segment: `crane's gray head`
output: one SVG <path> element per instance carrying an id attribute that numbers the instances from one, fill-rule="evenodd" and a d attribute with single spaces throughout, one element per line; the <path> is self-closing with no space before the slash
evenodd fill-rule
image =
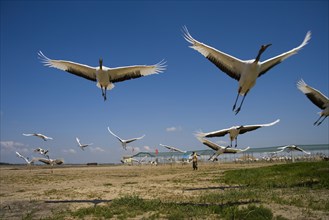
<path id="1" fill-rule="evenodd" d="M 100 69 L 102 69 L 103 61 L 102 57 L 101 59 L 100 57 L 99 62 Z"/>

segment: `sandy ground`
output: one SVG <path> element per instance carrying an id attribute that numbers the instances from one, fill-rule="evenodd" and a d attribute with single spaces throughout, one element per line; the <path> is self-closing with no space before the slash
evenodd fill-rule
<path id="1" fill-rule="evenodd" d="M 73 210 L 82 207 L 105 204 L 113 199 L 128 195 L 137 195 L 145 199 L 152 199 L 157 198 L 166 201 L 188 202 L 194 199 L 192 198 L 210 190 L 221 190 L 228 186 L 220 185 L 212 180 L 214 177 L 219 178 L 225 170 L 273 165 L 264 163 L 246 164 L 239 164 L 230 163 L 226 164 L 199 164 L 199 171 L 193 171 L 191 164 L 184 165 L 178 164 L 153 166 L 149 165 L 133 166 L 122 165 L 118 166 L 58 166 L 53 169 L 46 166 L 33 166 L 29 168 L 25 166 L 4 166 L 0 167 L 0 195 L 1 199 L 0 210 L 0 219 L 21 219 L 33 211 L 33 216 L 38 216 L 42 217 L 51 216 L 52 213 L 62 209 L 69 209 Z M 293 207 L 280 206 L 276 204 L 266 204 L 279 211 L 274 215 L 281 215 L 290 219 L 300 219 L 303 210 Z M 315 213 L 318 219 L 325 219 L 327 216 L 323 213 Z"/>

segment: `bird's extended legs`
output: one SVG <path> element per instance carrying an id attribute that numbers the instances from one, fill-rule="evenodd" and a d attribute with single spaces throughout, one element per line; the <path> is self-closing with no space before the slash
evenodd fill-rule
<path id="1" fill-rule="evenodd" d="M 235 115 L 237 115 L 241 109 L 241 108 L 246 96 L 246 93 L 243 97 L 242 101 L 239 107 L 235 112 Z"/>
<path id="2" fill-rule="evenodd" d="M 235 103 L 233 107 L 233 111 L 235 110 L 235 113 L 235 115 L 237 115 L 241 109 L 242 106 L 246 96 L 247 96 L 247 95 L 249 91 L 246 92 L 243 96 L 243 98 L 241 102 L 239 107 L 237 108 L 239 109 L 234 110 L 236 109 L 235 108 L 236 106 L 237 101 L 240 93 L 240 88 L 235 102 Z"/>
<path id="3" fill-rule="evenodd" d="M 320 116 L 316 122 L 315 121 L 313 125 L 316 126 L 314 125 L 318 126 L 325 120 L 327 116 L 325 116 L 320 122 L 320 119 L 324 116 Z"/>
<path id="4" fill-rule="evenodd" d="M 245 92 L 245 95 L 244 93 L 243 98 L 241 102 L 239 107 L 236 109 L 236 105 L 241 91 L 241 86 L 238 91 L 238 93 L 234 104 L 233 107 L 232 111 L 235 111 L 235 115 L 238 114 L 241 109 L 242 106 L 245 98 L 249 91 L 249 90 Z"/>
<path id="5" fill-rule="evenodd" d="M 105 89 L 102 85 L 101 87 L 102 95 L 104 99 L 105 102 L 106 100 L 106 87 Z"/>
<path id="6" fill-rule="evenodd" d="M 232 112 L 233 111 L 234 111 L 236 107 L 236 104 L 238 100 L 239 96 L 239 92 L 238 92 L 235 102 L 233 106 Z M 240 89 L 239 90 L 240 92 Z"/>

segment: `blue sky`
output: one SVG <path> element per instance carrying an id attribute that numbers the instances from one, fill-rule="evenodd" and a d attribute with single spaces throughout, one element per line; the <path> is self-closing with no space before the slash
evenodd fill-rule
<path id="1" fill-rule="evenodd" d="M 63 158 L 68 163 L 80 163 L 95 162 L 102 163 L 118 163 L 123 155 L 129 155 L 132 151 L 124 151 L 118 141 L 107 132 L 107 127 L 123 138 L 138 137 L 145 134 L 144 139 L 132 143 L 136 151 L 167 151 L 158 144 L 172 145 L 185 150 L 207 149 L 193 136 L 196 131 L 212 131 L 239 125 L 268 123 L 281 118 L 278 124 L 239 136 L 238 142 L 240 147 L 266 147 L 290 144 L 328 144 L 328 119 L 319 127 L 312 126 L 320 110 L 307 99 L 296 87 L 297 81 L 302 78 L 308 84 L 328 95 L 328 1 L 313 1 L 120 1 L 116 2 L 96 1 L 50 1 L 1 1 L 1 162 L 22 163 L 15 155 L 16 150 L 29 157 L 37 156 L 32 150 L 38 147 L 49 149 L 51 158 Z M 261 44 L 273 43 L 262 55 L 261 61 L 292 49 L 301 43 L 307 31 L 312 31 L 312 40 L 298 54 L 289 58 L 261 77 L 246 98 L 243 108 L 238 115 L 234 115 L 232 108 L 237 92 L 238 82 L 230 78 L 196 51 L 191 49 L 182 36 L 182 28 L 185 24 L 195 39 L 241 59 L 254 59 Z M 98 66 L 98 59 L 102 56 L 105 66 L 114 67 L 143 64 L 155 64 L 163 59 L 167 60 L 167 70 L 163 73 L 118 83 L 113 90 L 108 91 L 108 99 L 105 103 L 95 83 L 59 70 L 43 66 L 37 56 L 39 50 L 52 59 L 62 59 L 94 66 Z M 55 140 L 45 142 L 35 137 L 24 137 L 22 133 L 44 133 Z M 79 137 L 82 143 L 95 143 L 83 152 L 76 146 L 75 137 Z M 225 145 L 229 143 L 229 136 L 211 140 Z"/>

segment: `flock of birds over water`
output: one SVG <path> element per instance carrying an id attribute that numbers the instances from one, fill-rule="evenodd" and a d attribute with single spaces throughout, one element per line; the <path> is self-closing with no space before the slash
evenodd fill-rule
<path id="1" fill-rule="evenodd" d="M 223 72 L 233 79 L 238 80 L 238 90 L 236 98 L 233 105 L 232 111 L 236 114 L 240 112 L 246 97 L 250 90 L 255 86 L 257 78 L 268 72 L 269 70 L 289 57 L 298 53 L 311 40 L 311 31 L 307 32 L 305 37 L 300 45 L 288 51 L 264 61 L 260 61 L 261 56 L 272 44 L 261 45 L 259 50 L 255 59 L 249 60 L 242 60 L 221 51 L 203 43 L 193 38 L 185 25 L 183 28 L 183 37 L 189 43 L 191 48 L 197 51 L 206 58 Z M 158 74 L 164 72 L 166 68 L 166 61 L 163 60 L 156 64 L 152 65 L 137 65 L 111 68 L 104 66 L 102 58 L 99 58 L 99 67 L 92 67 L 87 65 L 65 60 L 55 60 L 47 58 L 40 50 L 38 55 L 44 65 L 49 67 L 56 68 L 86 79 L 96 82 L 97 87 L 101 89 L 102 96 L 105 102 L 107 99 L 107 90 L 113 89 L 115 83 L 138 78 L 154 74 Z M 209 159 L 213 160 L 223 153 L 236 153 L 245 151 L 250 148 L 241 149 L 237 149 L 237 139 L 238 135 L 255 130 L 259 128 L 272 126 L 279 122 L 279 119 L 271 123 L 254 125 L 242 125 L 205 133 L 201 132 L 195 133 L 196 137 L 200 142 L 216 151 Z M 307 85 L 302 79 L 297 82 L 297 87 L 311 102 L 322 110 L 319 114 L 320 116 L 313 124 L 318 127 L 329 115 L 329 98 L 316 89 Z M 52 165 L 57 164 L 61 164 L 65 161 L 61 159 L 49 159 L 48 150 L 38 148 L 34 151 L 44 156 L 43 158 L 34 158 L 30 160 L 16 151 L 17 156 L 25 160 L 28 165 L 37 161 Z M 212 142 L 205 138 L 220 137 L 225 136 L 227 133 L 230 138 L 230 145 L 226 147 L 221 146 Z M 145 135 L 135 138 L 124 140 L 114 133 L 108 128 L 109 133 L 119 140 L 123 149 L 127 150 L 127 144 L 137 140 L 142 139 Z M 280 148 L 280 152 L 286 149 L 291 150 L 297 150 L 309 154 L 309 153 L 294 145 L 289 145 Z M 53 139 L 42 134 L 34 133 L 32 134 L 22 134 L 26 136 L 37 136 L 45 141 Z M 176 147 L 160 144 L 170 150 L 185 153 L 187 152 Z M 77 136 L 76 140 L 82 151 L 91 144 L 81 144 L 80 140 Z M 242 95 L 242 99 L 238 106 L 238 100 Z M 232 144 L 235 141 L 234 149 Z"/>

